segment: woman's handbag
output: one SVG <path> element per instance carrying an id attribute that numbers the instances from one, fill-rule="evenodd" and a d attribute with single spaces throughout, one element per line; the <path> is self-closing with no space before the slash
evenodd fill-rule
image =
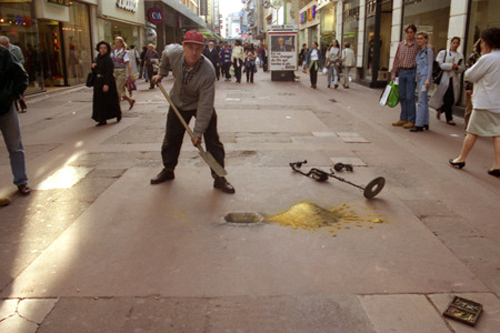
<path id="1" fill-rule="evenodd" d="M 86 84 L 87 87 L 93 87 L 95 80 L 95 76 L 93 72 L 90 72 L 87 77 Z"/>

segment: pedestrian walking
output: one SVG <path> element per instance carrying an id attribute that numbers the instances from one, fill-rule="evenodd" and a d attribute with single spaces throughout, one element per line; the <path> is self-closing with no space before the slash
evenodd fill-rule
<path id="1" fill-rule="evenodd" d="M 299 67 L 303 65 L 306 58 L 306 56 L 308 52 L 307 44 L 304 43 L 302 46 L 302 48 L 299 53 L 298 62 Z"/>
<path id="2" fill-rule="evenodd" d="M 467 158 L 476 141 L 478 136 L 493 138 L 494 152 L 494 161 L 492 167 L 488 170 L 488 174 L 496 177 L 500 177 L 500 97 L 499 93 L 500 89 L 500 28 L 489 28 L 482 31 L 480 37 L 481 56 L 474 65 L 465 72 L 465 79 L 474 83 L 474 88 L 472 96 L 472 104 L 474 108 L 468 124 L 466 136 L 464 140 L 460 154 L 457 158 L 448 160 L 451 165 L 460 169 L 464 167 Z"/>
<path id="3" fill-rule="evenodd" d="M 230 69 L 231 65 L 231 50 L 229 47 L 228 43 L 224 43 L 222 48 L 220 52 L 220 60 L 222 64 L 222 75 L 224 75 L 226 81 L 230 81 L 231 79 Z"/>
<path id="4" fill-rule="evenodd" d="M 245 59 L 245 54 L 242 45 L 241 40 L 235 40 L 235 45 L 232 50 L 231 58 L 237 83 L 241 83 L 241 79 L 242 67 L 244 63 Z"/>
<path id="5" fill-rule="evenodd" d="M 345 89 L 349 89 L 350 77 L 350 71 L 355 67 L 356 63 L 356 59 L 354 51 L 350 48 L 350 44 L 351 43 L 348 42 L 344 43 L 344 49 L 342 50 L 342 54 L 341 58 L 343 69 L 341 76 L 343 80 L 343 86 Z"/>
<path id="6" fill-rule="evenodd" d="M 139 72 L 140 59 L 140 55 L 138 51 L 135 47 L 135 45 L 130 45 L 130 47 L 128 51 L 129 59 L 132 69 L 132 74 L 136 76 L 138 76 Z"/>
<path id="7" fill-rule="evenodd" d="M 212 64 L 214 68 L 216 71 L 216 77 L 218 81 L 220 79 L 219 60 L 219 54 L 214 41 L 209 41 L 208 46 L 204 49 L 203 54 Z"/>
<path id="8" fill-rule="evenodd" d="M 148 81 L 147 79 L 147 75 L 146 71 L 144 67 L 145 63 L 145 56 L 147 52 L 147 46 L 143 46 L 140 55 L 139 75 L 139 79 L 142 79 L 143 77 L 146 79 L 146 83 Z"/>
<path id="9" fill-rule="evenodd" d="M 308 68 L 310 75 L 311 88 L 316 89 L 317 85 L 317 73 L 319 68 L 322 68 L 322 63 L 323 65 L 321 53 L 318 49 L 318 43 L 313 41 L 312 49 L 307 52 L 304 69 Z"/>
<path id="10" fill-rule="evenodd" d="M 160 73 L 153 78 L 154 83 L 160 82 L 163 77 L 168 75 L 168 71 L 172 70 L 174 78 L 174 83 L 169 95 L 188 125 L 192 116 L 196 118 L 193 132 L 195 137 L 191 142 L 196 146 L 201 144 L 203 136 L 207 150 L 223 168 L 225 153 L 223 145 L 220 141 L 217 129 L 217 115 L 214 107 L 215 95 L 215 71 L 210 61 L 201 55 L 205 44 L 203 36 L 199 31 L 190 30 L 185 34 L 182 46 L 178 45 L 170 45 L 162 53 L 160 64 Z M 167 116 L 166 132 L 162 146 L 161 153 L 164 168 L 155 178 L 151 179 L 150 184 L 156 184 L 175 179 L 174 170 L 177 164 L 185 129 L 171 106 Z M 235 193 L 234 187 L 223 177 L 218 177 L 215 171 L 210 171 L 214 180 L 213 187 L 227 193 Z"/>
<path id="11" fill-rule="evenodd" d="M 429 102 L 429 106 L 437 110 L 437 118 L 440 119 L 441 114 L 445 113 L 447 124 L 455 126 L 456 124 L 453 120 L 452 109 L 453 105 L 457 103 L 460 97 L 460 74 L 465 71 L 464 57 L 458 50 L 460 43 L 460 37 L 453 37 L 450 43 L 450 48 L 439 52 L 436 59 L 442 71 L 443 71 L 440 82 Z"/>
<path id="12" fill-rule="evenodd" d="M 247 84 L 249 82 L 254 83 L 254 74 L 257 70 L 256 61 L 257 56 L 257 52 L 255 51 L 254 46 L 253 44 L 250 44 L 246 52 L 245 53 L 245 59 L 246 77 L 247 81 L 246 79 Z"/>
<path id="13" fill-rule="evenodd" d="M 155 49 L 154 45 L 150 42 L 147 47 L 148 49 L 146 53 L 144 59 L 145 65 L 145 70 L 149 79 L 150 86 L 149 89 L 155 89 L 154 84 L 151 79 L 156 74 L 155 71 L 155 63 L 159 61 L 159 54 Z"/>
<path id="14" fill-rule="evenodd" d="M 10 163 L 13 176 L 13 183 L 17 186 L 19 194 L 26 195 L 30 194 L 31 190 L 28 184 L 28 179 L 26 171 L 25 157 L 25 153 L 22 141 L 20 124 L 18 114 L 14 107 L 13 101 L 17 99 L 24 92 L 28 85 L 28 75 L 20 63 L 16 61 L 10 51 L 4 47 L 0 47 L 0 129 L 6 146 L 9 153 Z"/>
<path id="15" fill-rule="evenodd" d="M 6 36 L 0 36 L 0 45 L 8 49 L 11 53 L 15 60 L 19 63 L 24 67 L 25 60 L 22 51 L 20 47 L 11 43 L 10 44 L 10 39 Z M 18 112 L 24 113 L 27 112 L 27 104 L 23 93 L 19 94 L 19 99 L 14 100 L 14 105 Z"/>
<path id="16" fill-rule="evenodd" d="M 333 77 L 334 84 L 334 88 L 337 89 L 338 87 L 338 79 L 340 71 L 341 53 L 339 42 L 335 39 L 332 44 L 328 49 L 326 53 L 325 60 L 326 64 L 325 65 L 328 71 L 328 88 L 330 88 Z"/>
<path id="17" fill-rule="evenodd" d="M 263 71 L 266 72 L 268 71 L 268 50 L 266 45 L 264 45 L 261 52 L 261 56 L 263 64 Z"/>
<path id="18" fill-rule="evenodd" d="M 115 118 L 119 123 L 122 117 L 115 79 L 113 74 L 114 70 L 113 61 L 110 56 L 111 50 L 111 45 L 104 41 L 102 41 L 97 44 L 96 49 L 99 53 L 94 62 L 91 66 L 94 77 L 92 113 L 92 119 L 99 123 L 95 126 L 99 127 L 107 124 L 107 120 Z"/>
<path id="19" fill-rule="evenodd" d="M 424 128 L 428 130 L 429 128 L 429 109 L 427 96 L 431 82 L 434 56 L 433 50 L 427 46 L 429 37 L 427 33 L 423 32 L 419 32 L 416 39 L 419 47 L 416 59 L 416 73 L 417 79 L 418 101 L 418 107 L 417 109 L 415 126 L 409 130 L 412 132 L 421 132 Z"/>
<path id="20" fill-rule="evenodd" d="M 130 60 L 128 56 L 127 50 L 127 46 L 125 42 L 122 37 L 117 36 L 114 41 L 114 48 L 111 54 L 114 66 L 114 73 L 118 95 L 118 99 L 120 102 L 122 98 L 129 102 L 129 110 L 132 109 L 136 101 L 127 95 L 126 85 L 128 81 L 132 79 L 132 69 L 130 64 Z"/>
<path id="21" fill-rule="evenodd" d="M 472 99 L 473 87 L 473 83 L 465 79 L 465 85 L 464 83 L 466 102 L 465 100 L 466 108 L 464 115 L 464 126 L 467 130 L 468 123 L 473 110 Z M 481 55 L 480 39 L 475 43 L 471 54 L 466 62 L 466 69 L 471 68 L 477 61 Z"/>
<path id="22" fill-rule="evenodd" d="M 391 75 L 392 82 L 396 80 L 397 76 L 399 80 L 399 88 L 401 111 L 399 120 L 392 123 L 392 126 L 402 126 L 407 129 L 414 127 L 416 118 L 415 93 L 416 80 L 415 75 L 416 62 L 415 62 L 418 46 L 415 40 L 416 29 L 415 25 L 411 24 L 405 29 L 406 35 L 406 40 L 401 41 L 398 46 L 394 60 Z"/>

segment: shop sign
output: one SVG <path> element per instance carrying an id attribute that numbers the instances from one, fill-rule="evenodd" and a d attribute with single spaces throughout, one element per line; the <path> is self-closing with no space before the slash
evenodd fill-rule
<path id="1" fill-rule="evenodd" d="M 138 1 L 140 0 L 117 0 L 116 3 L 116 5 L 118 8 L 133 12 L 133 13 L 137 12 L 138 6 Z"/>
<path id="2" fill-rule="evenodd" d="M 164 20 L 164 15 L 163 11 L 159 8 L 151 8 L 148 13 L 148 18 L 150 22 L 156 25 L 157 25 L 161 24 Z"/>
<path id="3" fill-rule="evenodd" d="M 70 0 L 47 0 L 48 3 L 51 3 L 63 6 L 69 7 L 70 5 Z"/>
<path id="4" fill-rule="evenodd" d="M 317 6 L 315 5 L 313 5 L 313 6 L 300 14 L 300 20 L 301 24 L 304 24 L 315 19 L 316 17 L 317 12 L 316 10 Z"/>

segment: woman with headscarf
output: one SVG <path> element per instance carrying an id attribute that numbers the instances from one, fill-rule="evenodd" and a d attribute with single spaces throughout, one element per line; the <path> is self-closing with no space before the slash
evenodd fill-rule
<path id="1" fill-rule="evenodd" d="M 474 88 L 472 96 L 473 111 L 468 124 L 466 136 L 464 140 L 460 154 L 457 158 L 448 160 L 452 166 L 460 169 L 464 167 L 467 156 L 473 147 L 476 141 L 478 136 L 493 138 L 494 152 L 494 161 L 492 167 L 487 171 L 491 176 L 500 177 L 500 97 L 499 93 L 500 89 L 500 28 L 489 28 L 482 31 L 480 44 L 481 50 L 481 56 L 474 65 L 465 72 L 465 79 L 474 83 Z"/>
<path id="2" fill-rule="evenodd" d="M 118 96 L 115 80 L 114 75 L 113 77 L 114 67 L 113 62 L 110 56 L 111 51 L 111 47 L 106 41 L 102 41 L 97 44 L 96 49 L 99 53 L 91 67 L 95 78 L 93 86 L 93 92 L 92 119 L 98 122 L 97 126 L 101 126 L 106 125 L 108 119 L 116 118 L 119 123 L 122 116 Z"/>
<path id="3" fill-rule="evenodd" d="M 127 96 L 126 87 L 127 82 L 133 78 L 132 68 L 130 64 L 130 61 L 127 50 L 127 46 L 123 38 L 119 36 L 115 38 L 114 43 L 115 47 L 111 53 L 111 59 L 113 60 L 114 68 L 114 74 L 116 82 L 117 90 L 119 97 L 118 101 L 121 101 L 122 97 L 129 102 L 129 111 L 134 106 L 135 100 Z"/>

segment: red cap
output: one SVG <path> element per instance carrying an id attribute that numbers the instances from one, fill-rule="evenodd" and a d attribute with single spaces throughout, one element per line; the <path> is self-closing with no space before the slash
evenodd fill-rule
<path id="1" fill-rule="evenodd" d="M 195 30 L 190 30 L 185 33 L 183 42 L 186 43 L 192 43 L 201 45 L 205 45 L 205 43 L 203 35 L 199 32 Z"/>

